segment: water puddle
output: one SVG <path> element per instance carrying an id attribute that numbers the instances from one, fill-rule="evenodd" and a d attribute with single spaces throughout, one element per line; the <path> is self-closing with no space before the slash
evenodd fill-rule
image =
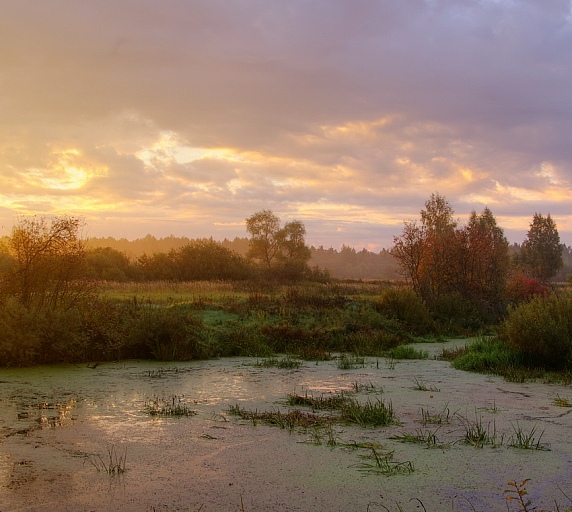
<path id="1" fill-rule="evenodd" d="M 172 364 L 130 361 L 89 367 L 72 365 L 0 370 L 0 510 L 43 510 L 52 505 L 61 510 L 240 510 L 241 500 L 245 510 L 399 510 L 415 510 L 412 499 L 422 500 L 427 510 L 504 510 L 504 491 L 508 481 L 531 479 L 529 491 L 534 504 L 553 508 L 555 499 L 565 506 L 570 506 L 557 487 L 572 493 L 572 425 L 567 410 L 552 404 L 556 395 L 572 397 L 572 389 L 540 384 L 517 385 L 495 377 L 457 372 L 447 363 L 433 360 L 392 362 L 368 361 L 364 367 L 341 371 L 335 361 L 303 364 L 299 369 L 259 368 L 255 359 L 242 358 Z M 318 396 L 344 392 L 363 400 L 378 399 L 392 403 L 400 422 L 390 427 L 364 428 L 339 424 L 326 433 L 292 431 L 241 420 L 228 413 L 231 405 L 255 411 L 288 410 L 286 395 L 308 393 Z M 507 440 L 516 424 L 526 433 L 535 427 L 549 450 L 516 450 L 505 442 L 495 446 L 472 447 L 463 441 L 468 422 L 494 429 Z M 397 461 L 416 468 L 410 475 L 381 476 L 356 469 L 369 466 L 371 450 L 349 449 L 349 445 L 379 446 L 380 453 L 392 452 Z M 435 447 L 398 441 L 396 437 L 418 432 L 441 438 Z M 166 405 L 189 413 L 169 416 L 158 413 Z M 124 455 L 125 471 L 111 474 L 105 469 L 119 466 Z M 442 418 L 444 425 L 420 424 L 422 419 Z"/>

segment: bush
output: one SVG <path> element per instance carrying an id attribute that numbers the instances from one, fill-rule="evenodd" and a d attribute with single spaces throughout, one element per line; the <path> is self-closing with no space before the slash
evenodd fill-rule
<path id="1" fill-rule="evenodd" d="M 41 343 L 40 333 L 36 316 L 32 311 L 18 303 L 15 299 L 6 299 L 0 306 L 0 366 L 22 366 L 36 363 Z"/>
<path id="2" fill-rule="evenodd" d="M 399 288 L 394 287 L 384 290 L 379 301 L 378 310 L 386 316 L 397 320 L 405 325 L 416 334 L 427 334 L 434 330 L 433 322 L 429 313 L 421 297 L 410 288 Z"/>
<path id="3" fill-rule="evenodd" d="M 438 331 L 442 334 L 452 335 L 467 334 L 473 333 L 479 331 L 483 326 L 483 320 L 475 305 L 458 293 L 452 293 L 441 296 L 437 299 L 434 306 L 433 313 Z"/>
<path id="4" fill-rule="evenodd" d="M 249 323 L 247 324 L 235 321 L 231 321 L 217 331 L 218 356 L 227 357 L 239 356 L 246 357 L 268 357 L 273 355 L 273 349 L 261 340 L 259 325 L 255 323 Z"/>
<path id="5" fill-rule="evenodd" d="M 507 284 L 506 293 L 506 297 L 509 303 L 514 304 L 519 304 L 529 300 L 537 296 L 545 296 L 549 295 L 550 291 L 549 287 L 541 284 L 538 280 L 528 277 L 523 272 L 518 272 L 511 276 Z"/>
<path id="6" fill-rule="evenodd" d="M 572 353 L 572 300 L 554 294 L 548 297 L 537 296 L 530 301 L 509 309 L 509 313 L 501 327 L 502 335 L 510 345 L 520 350 L 530 364 L 552 369 L 561 369 L 569 363 Z"/>
<path id="7" fill-rule="evenodd" d="M 505 374 L 513 368 L 522 366 L 522 361 L 517 350 L 501 339 L 493 337 L 494 338 L 482 338 L 475 341 L 464 349 L 459 356 L 452 361 L 452 365 L 457 369 L 466 371 L 489 372 Z"/>
<path id="8" fill-rule="evenodd" d="M 180 307 L 162 307 L 151 305 L 146 305 L 141 307 L 138 313 L 132 320 L 133 324 L 130 331 L 127 350 L 127 357 L 153 358 L 166 361 L 202 359 L 210 356 L 208 348 L 204 340 L 206 336 L 206 328 L 201 320 Z"/>

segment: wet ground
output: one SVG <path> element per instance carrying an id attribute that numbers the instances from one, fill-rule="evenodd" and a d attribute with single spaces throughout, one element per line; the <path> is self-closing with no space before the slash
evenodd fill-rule
<path id="1" fill-rule="evenodd" d="M 498 377 L 455 371 L 449 363 L 435 360 L 397 361 L 371 358 L 351 369 L 340 369 L 336 360 L 318 363 L 304 362 L 299 369 L 257 368 L 255 359 L 240 358 L 176 364 L 130 361 L 89 367 L 72 365 L 0 370 L 0 511 L 27 510 L 97 511 L 101 510 L 150 511 L 331 511 L 422 510 L 421 501 L 428 512 L 487 510 L 517 510 L 516 502 L 504 503 L 509 481 L 531 479 L 526 486 L 533 504 L 551 510 L 572 505 L 565 495 L 572 497 L 572 409 L 553 404 L 556 397 L 572 400 L 572 388 L 554 385 L 509 383 Z M 354 391 L 361 402 L 380 399 L 392 405 L 400 423 L 375 429 L 337 424 L 332 431 L 292 431 L 243 420 L 229 413 L 229 407 L 237 404 L 250 411 L 287 411 L 286 396 L 293 393 L 319 396 Z M 189 416 L 164 418 L 147 414 L 146 405 L 175 403 L 189 411 Z M 377 446 L 376 451 L 393 468 L 411 468 L 386 477 L 367 446 Z M 464 442 L 468 431 L 484 432 L 489 440 L 480 448 Z M 533 437 L 537 449 L 510 448 L 518 435 Z M 423 346 L 438 354 L 443 344 Z M 106 470 L 111 467 L 126 471 L 110 475 Z M 424 442 L 402 442 L 415 437 Z"/>

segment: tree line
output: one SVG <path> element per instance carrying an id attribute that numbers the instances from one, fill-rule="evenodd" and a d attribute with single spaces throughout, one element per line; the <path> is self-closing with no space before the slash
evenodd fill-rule
<path id="1" fill-rule="evenodd" d="M 459 225 L 452 207 L 445 197 L 433 193 L 421 211 L 419 221 L 405 222 L 402 234 L 395 237 L 392 253 L 399 263 L 400 273 L 411 286 L 416 294 L 431 308 L 437 308 L 444 302 L 459 301 L 474 308 L 479 315 L 488 315 L 493 322 L 505 313 L 507 304 L 521 301 L 528 296 L 545 292 L 550 281 L 563 267 L 563 249 L 556 225 L 551 216 L 535 213 L 525 240 L 519 250 L 511 256 L 508 241 L 490 209 L 486 208 L 479 214 L 472 212 L 466 225 Z"/>
<path id="2" fill-rule="evenodd" d="M 0 365 L 132 357 L 188 358 L 206 356 L 201 338 L 209 330 L 183 308 L 153 308 L 137 302 L 104 300 L 97 291 L 100 280 L 208 280 L 246 282 L 250 290 L 252 283 L 283 284 L 317 282 L 328 283 L 321 290 L 335 290 L 328 271 L 310 265 L 312 250 L 305 242 L 306 230 L 300 220 L 283 223 L 271 210 L 261 210 L 245 220 L 249 236 L 242 255 L 211 239 L 189 241 L 167 251 L 141 255 L 134 260 L 121 251 L 109 247 L 87 248 L 81 220 L 69 216 L 24 218 L 15 226 L 0 248 Z M 550 282 L 563 266 L 562 249 L 556 225 L 550 215 L 535 214 L 526 237 L 519 251 L 512 251 L 492 212 L 487 207 L 479 214 L 472 212 L 466 225 L 461 225 L 447 199 L 434 193 L 421 211 L 420 221 L 405 222 L 402 234 L 395 237 L 393 247 L 383 255 L 396 261 L 402 278 L 409 286 L 386 286 L 376 303 L 368 306 L 368 314 L 377 326 L 405 327 L 413 333 L 471 333 L 497 323 L 511 311 L 508 306 L 529 302 L 532 297 L 542 297 L 550 292 Z M 332 304 L 350 304 L 350 324 L 343 328 L 350 334 L 361 331 L 355 316 L 357 303 L 335 295 Z M 370 263 L 368 252 L 344 248 L 336 257 L 343 256 L 350 265 L 359 258 Z M 288 292 L 283 300 L 315 305 L 323 302 L 319 293 L 304 298 Z M 563 322 L 554 322 L 555 337 L 565 339 L 566 355 L 572 348 L 568 331 L 562 336 Z M 315 251 L 326 258 L 334 255 L 334 251 L 320 249 Z M 522 325 L 547 325 L 547 321 L 529 323 L 527 315 Z M 247 311 L 258 299 L 255 295 L 246 301 Z M 276 329 L 290 328 L 279 323 Z M 535 331 L 530 339 L 538 340 Z"/>

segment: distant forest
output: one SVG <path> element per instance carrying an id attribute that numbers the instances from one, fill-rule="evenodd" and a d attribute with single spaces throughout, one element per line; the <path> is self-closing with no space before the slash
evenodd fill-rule
<path id="1" fill-rule="evenodd" d="M 342 279 L 387 280 L 400 279 L 397 262 L 388 249 L 383 249 L 379 252 L 372 252 L 365 249 L 359 250 L 345 245 L 339 250 L 331 248 L 326 249 L 322 246 L 316 248 L 311 246 L 311 259 L 309 263 L 309 267 L 317 267 L 323 270 L 327 269 L 333 278 Z M 163 238 L 156 238 L 150 234 L 143 238 L 130 241 L 124 238 L 118 240 L 112 237 L 102 238 L 88 238 L 87 243 L 87 248 L 98 248 L 109 247 L 123 253 L 131 259 L 138 258 L 145 254 L 149 256 L 161 253 L 167 253 L 172 249 L 178 249 L 192 242 L 191 238 L 170 236 Z M 232 240 L 225 239 L 219 243 L 224 247 L 242 256 L 246 255 L 249 245 L 249 239 L 245 237 L 237 237 Z M 564 266 L 554 280 L 559 281 L 564 281 L 567 275 L 572 273 L 572 247 L 563 246 L 563 256 Z M 511 255 L 519 252 L 521 246 L 516 243 L 510 246 Z"/>

